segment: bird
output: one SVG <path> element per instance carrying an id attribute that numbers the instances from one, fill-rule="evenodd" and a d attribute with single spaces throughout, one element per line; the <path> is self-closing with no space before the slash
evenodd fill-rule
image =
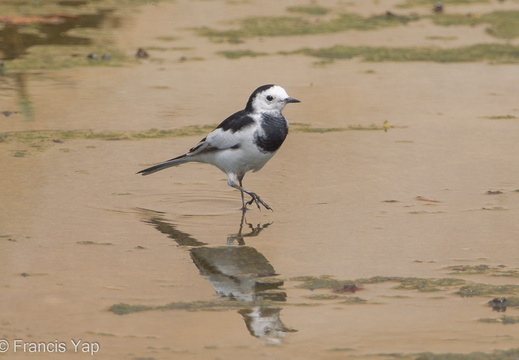
<path id="1" fill-rule="evenodd" d="M 268 84 L 259 87 L 253 91 L 248 100 L 244 109 L 236 112 L 225 119 L 212 131 L 186 153 L 137 172 L 137 174 L 148 175 L 167 168 L 190 162 L 208 163 L 217 167 L 227 175 L 227 184 L 241 192 L 242 208 L 243 213 L 247 210 L 247 205 L 255 204 L 261 210 L 261 205 L 268 210 L 273 209 L 255 193 L 244 188 L 242 183 L 245 175 L 248 171 L 257 172 L 268 162 L 281 146 L 288 134 L 289 124 L 281 112 L 287 103 L 297 103 L 301 101 L 289 96 L 283 87 L 272 84 Z M 250 195 L 251 199 L 246 202 L 244 194 Z"/>

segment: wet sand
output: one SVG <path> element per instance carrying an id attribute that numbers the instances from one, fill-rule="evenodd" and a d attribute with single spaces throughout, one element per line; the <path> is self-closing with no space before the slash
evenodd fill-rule
<path id="1" fill-rule="evenodd" d="M 202 136 L 139 140 L 69 140 L 23 157 L 11 156 L 25 144 L 0 143 L 0 157 L 4 170 L 0 176 L 1 215 L 0 262 L 2 269 L 2 337 L 10 341 L 67 342 L 67 354 L 39 353 L 41 359 L 69 356 L 74 351 L 70 339 L 101 344 L 95 359 L 340 359 L 361 356 L 366 359 L 390 359 L 389 353 L 451 352 L 464 353 L 517 348 L 517 326 L 479 322 L 481 318 L 500 318 L 485 304 L 495 296 L 459 297 L 453 288 L 433 293 L 394 289 L 395 283 L 367 284 L 355 295 L 367 300 L 367 304 L 347 305 L 334 301 L 309 300 L 308 295 L 333 293 L 329 290 L 302 290 L 294 277 L 329 275 L 341 280 L 386 276 L 465 279 L 488 284 L 517 284 L 517 278 L 451 274 L 444 267 L 461 264 L 518 267 L 516 244 L 519 192 L 518 119 L 489 119 L 506 115 L 519 116 L 514 81 L 519 75 L 518 65 L 410 63 L 369 63 L 353 59 L 316 67 L 315 59 L 300 55 L 229 59 L 216 55 L 216 51 L 239 48 L 270 52 L 337 44 L 367 44 L 460 46 L 468 43 L 500 42 L 476 28 L 438 28 L 425 21 L 403 27 L 364 32 L 346 32 L 330 35 L 252 39 L 238 45 L 211 42 L 186 28 L 196 26 L 221 26 L 221 21 L 253 15 L 283 15 L 285 7 L 274 2 L 248 3 L 175 1 L 145 4 L 114 33 L 114 41 L 129 55 L 138 47 L 166 47 L 174 50 L 150 50 L 151 58 L 129 66 L 113 68 L 83 68 L 31 73 L 26 80 L 34 112 L 32 121 L 19 116 L 1 118 L 3 131 L 93 129 L 97 131 L 120 130 L 172 129 L 189 125 L 215 124 L 244 105 L 250 92 L 263 83 L 278 83 L 303 103 L 289 106 L 283 111 L 289 121 L 321 128 L 380 125 L 386 120 L 396 126 L 388 131 L 334 131 L 323 133 L 291 132 L 281 150 L 260 172 L 246 175 L 244 182 L 274 208 L 274 212 L 250 209 L 245 218 L 252 226 L 269 224 L 257 236 L 243 237 L 244 242 L 264 256 L 284 283 L 286 302 L 276 304 L 283 325 L 297 331 L 264 338 L 252 336 L 238 310 L 210 311 L 163 310 L 117 315 L 107 310 L 114 304 L 164 305 L 172 302 L 217 301 L 219 296 L 193 263 L 189 249 L 148 224 L 151 217 L 158 216 L 175 229 L 211 247 L 227 245 L 228 237 L 238 232 L 240 224 L 240 195 L 226 185 L 225 175 L 209 165 L 189 164 L 146 177 L 133 174 L 146 166 L 185 152 Z M 343 10 L 367 15 L 387 11 L 396 1 L 356 1 L 342 6 Z M 16 107 L 15 95 L 5 89 L 6 107 Z M 10 351 L 13 359 L 35 358 L 36 354 Z M 451 43 L 426 39 L 437 35 L 458 37 Z M 159 36 L 173 36 L 177 39 L 166 43 Z M 497 4 L 477 7 L 488 12 Z M 509 309 L 506 315 L 517 316 L 517 309 Z"/>

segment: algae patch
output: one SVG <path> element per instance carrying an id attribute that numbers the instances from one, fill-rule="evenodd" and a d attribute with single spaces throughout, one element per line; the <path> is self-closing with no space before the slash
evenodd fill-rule
<path id="1" fill-rule="evenodd" d="M 508 268 L 504 266 L 492 266 L 484 264 L 480 264 L 478 265 L 459 265 L 446 267 L 445 269 L 449 270 L 453 274 L 464 274 L 468 275 L 479 274 L 486 274 L 491 276 L 508 277 L 519 277 L 519 269 L 515 268 Z"/>
<path id="2" fill-rule="evenodd" d="M 508 115 L 499 115 L 485 116 L 481 118 L 483 118 L 491 120 L 511 120 L 516 119 L 516 117 L 512 115 L 506 114 Z"/>
<path id="3" fill-rule="evenodd" d="M 432 62 L 441 63 L 486 62 L 494 64 L 514 64 L 519 63 L 519 46 L 511 44 L 495 44 L 485 43 L 459 47 L 445 48 L 432 46 L 412 47 L 363 46 L 336 45 L 322 48 L 302 48 L 291 51 L 281 51 L 277 54 L 286 56 L 299 54 L 319 58 L 315 65 L 326 65 L 339 60 L 346 60 L 357 58 L 367 62 Z M 217 52 L 217 54 L 232 59 L 247 57 L 267 56 L 272 54 L 250 50 L 226 50 Z M 511 119 L 516 118 L 509 116 L 499 116 L 487 118 L 491 119 Z"/>
<path id="4" fill-rule="evenodd" d="M 481 296 L 504 295 L 512 295 L 519 294 L 519 285 L 497 285 L 473 283 L 463 286 L 455 293 L 463 297 Z"/>
<path id="5" fill-rule="evenodd" d="M 193 125 L 174 129 L 163 130 L 159 129 L 151 129 L 139 131 L 107 131 L 81 130 L 41 130 L 17 131 L 0 133 L 1 143 L 11 143 L 9 142 L 24 144 L 32 149 L 42 151 L 54 144 L 61 144 L 65 141 L 72 140 L 129 140 L 152 139 L 200 135 L 204 135 L 215 127 L 215 125 Z M 12 156 L 21 157 L 30 154 L 29 149 L 20 149 L 12 152 Z"/>
<path id="6" fill-rule="evenodd" d="M 92 241 L 78 241 L 77 244 L 82 245 L 101 245 L 105 246 L 108 245 L 113 245 L 112 243 L 106 242 L 101 242 L 103 243 Z"/>
<path id="7" fill-rule="evenodd" d="M 296 132 L 318 133 L 337 132 L 345 131 L 349 131 L 378 130 L 382 130 L 385 128 L 381 125 L 371 124 L 366 126 L 366 125 L 353 124 L 346 127 L 336 127 L 326 128 L 314 127 L 310 124 L 306 123 L 291 123 L 291 131 Z"/>
<path id="8" fill-rule="evenodd" d="M 322 289 L 332 289 L 359 284 L 363 285 L 368 284 L 378 284 L 388 282 L 392 282 L 397 285 L 393 289 L 406 290 L 411 290 L 421 292 L 434 292 L 458 290 L 454 293 L 463 297 L 480 296 L 505 295 L 512 295 L 519 294 L 519 285 L 496 285 L 479 283 L 475 283 L 467 280 L 456 278 L 428 278 L 406 277 L 396 277 L 376 276 L 369 278 L 364 278 L 353 280 L 342 280 L 336 279 L 331 276 L 324 275 L 322 276 L 305 276 L 292 278 L 289 280 L 302 282 L 295 287 L 311 290 Z"/>
<path id="9" fill-rule="evenodd" d="M 405 359 L 424 360 L 497 360 L 495 359 L 504 360 L 516 360 L 519 356 L 519 347 L 514 349 L 506 350 L 498 350 L 488 353 L 478 352 L 474 352 L 466 354 L 450 353 L 437 354 L 431 353 L 425 353 L 417 354 L 411 357 L 405 357 Z"/>
<path id="10" fill-rule="evenodd" d="M 269 301 L 250 302 L 244 301 L 194 301 L 192 302 L 174 302 L 164 305 L 159 305 L 155 306 L 149 305 L 133 305 L 122 303 L 112 305 L 108 310 L 118 315 L 124 315 L 137 312 L 155 310 L 175 310 L 198 311 L 204 310 L 205 311 L 223 311 L 233 309 L 251 308 L 257 306 L 272 306 L 273 302 Z"/>
<path id="11" fill-rule="evenodd" d="M 519 23 L 517 20 L 519 16 L 519 10 L 509 10 L 507 11 L 501 10 L 488 13 L 473 15 L 475 14 L 439 14 L 431 17 L 434 24 L 442 26 L 468 26 L 487 25 L 486 32 L 492 36 L 503 39 L 511 39 L 519 37 Z"/>
<path id="12" fill-rule="evenodd" d="M 216 123 L 206 125 L 191 125 L 173 129 L 158 129 L 154 128 L 140 131 L 97 131 L 88 129 L 68 130 L 35 130 L 6 132 L 0 133 L 0 143 L 6 144 L 11 143 L 25 144 L 30 149 L 22 149 L 10 150 L 12 156 L 17 157 L 23 157 L 32 154 L 31 150 L 43 151 L 52 145 L 58 144 L 62 144 L 66 141 L 73 140 L 104 140 L 108 141 L 125 140 L 135 140 L 152 139 L 171 138 L 189 136 L 203 136 L 216 127 Z M 338 128 L 317 128 L 305 123 L 293 123 L 291 129 L 294 132 L 300 132 L 321 133 L 354 130 L 382 130 L 383 126 L 372 125 L 368 126 L 354 125 Z"/>
<path id="13" fill-rule="evenodd" d="M 519 323 L 519 316 L 505 316 L 507 315 L 497 318 L 485 318 L 479 319 L 480 322 L 491 323 L 499 323 L 507 325 L 508 324 L 515 324 Z"/>
<path id="14" fill-rule="evenodd" d="M 364 61 L 373 62 L 382 62 L 386 61 L 399 62 L 408 62 L 412 61 L 421 62 L 425 61 L 442 63 L 465 62 L 478 62 L 485 61 L 497 63 L 519 63 L 519 46 L 508 44 L 476 44 L 474 45 L 451 48 L 429 47 L 388 47 L 382 46 L 378 47 L 337 45 L 324 48 L 304 48 L 290 52 L 284 52 L 283 55 L 301 54 L 322 59 L 328 62 L 344 59 L 360 58 Z"/>
<path id="15" fill-rule="evenodd" d="M 89 66 L 121 66 L 130 61 L 130 58 L 118 49 L 104 46 L 57 46 L 44 45 L 40 46 L 34 46 L 29 49 L 26 55 L 16 59 L 4 61 L 6 70 L 15 70 L 20 71 L 38 69 L 60 69 Z"/>
<path id="16" fill-rule="evenodd" d="M 331 9 L 316 5 L 308 6 L 294 6 L 287 8 L 288 13 L 301 15 L 299 16 L 258 16 L 235 20 L 228 23 L 232 28 L 223 30 L 209 27 L 201 27 L 193 29 L 201 36 L 207 37 L 214 41 L 223 42 L 240 43 L 246 38 L 326 34 L 352 30 L 375 30 L 383 28 L 406 25 L 411 22 L 429 18 L 436 26 L 468 26 L 487 25 L 485 31 L 490 35 L 498 38 L 509 39 L 519 37 L 519 23 L 517 19 L 519 15 L 519 10 L 502 10 L 481 14 L 466 14 L 446 13 L 424 16 L 414 15 L 401 15 L 388 11 L 383 14 L 378 14 L 366 17 L 353 13 L 341 13 L 329 16 Z M 431 5 L 430 1 L 410 1 L 398 7 L 409 7 L 426 4 Z M 484 2 L 489 0 L 457 0 L 461 3 L 472 2 Z"/>
<path id="17" fill-rule="evenodd" d="M 229 59 L 238 59 L 244 57 L 252 57 L 265 56 L 269 54 L 262 52 L 258 52 L 251 50 L 227 50 L 225 51 L 220 51 L 216 54 L 221 55 Z"/>
<path id="18" fill-rule="evenodd" d="M 236 29 L 223 30 L 207 27 L 200 27 L 195 29 L 199 36 L 207 37 L 214 41 L 238 42 L 245 38 L 279 36 L 310 35 L 332 33 L 350 30 L 374 30 L 382 28 L 404 25 L 419 18 L 411 16 L 383 15 L 376 15 L 366 18 L 354 13 L 342 13 L 329 20 L 315 21 L 310 20 L 306 17 L 290 16 L 252 17 L 233 21 L 232 24 L 238 24 Z M 315 11 L 308 8 L 297 7 L 298 12 L 304 12 Z"/>
<path id="19" fill-rule="evenodd" d="M 489 302 L 489 306 L 490 305 L 496 300 L 503 301 L 504 298 L 505 303 L 505 306 L 511 308 L 519 308 L 519 297 L 512 296 L 508 296 L 510 297 L 502 298 L 498 298 L 493 300 Z"/>
<path id="20" fill-rule="evenodd" d="M 353 305 L 360 304 L 364 304 L 368 303 L 368 301 L 359 297 L 348 297 L 338 303 L 340 304 Z"/>
<path id="21" fill-rule="evenodd" d="M 397 7 L 403 8 L 407 8 L 419 6 L 427 6 L 431 7 L 434 2 L 435 1 L 425 0 L 404 0 L 406 1 L 402 3 L 397 5 Z M 488 3 L 491 1 L 487 0 L 451 0 L 447 3 L 450 5 L 466 5 L 475 4 Z"/>
<path id="22" fill-rule="evenodd" d="M 402 278 L 398 280 L 399 284 L 395 289 L 414 290 L 421 292 L 433 292 L 449 290 L 453 287 L 462 285 L 467 283 L 464 279 L 448 278 L 417 278 L 411 277 L 409 278 Z"/>
<path id="23" fill-rule="evenodd" d="M 395 289 L 409 290 L 413 290 L 421 292 L 434 292 L 448 290 L 454 287 L 469 283 L 465 280 L 452 278 L 426 278 L 404 277 L 391 277 L 377 276 L 369 278 L 364 278 L 353 280 L 339 280 L 329 276 L 322 276 L 318 277 L 308 276 L 306 277 L 298 277 L 290 279 L 295 281 L 299 281 L 303 282 L 295 287 L 297 287 L 311 290 L 320 289 L 331 289 L 358 284 L 375 284 L 387 282 L 392 282 L 397 283 Z"/>
<path id="24" fill-rule="evenodd" d="M 307 299 L 314 300 L 335 300 L 344 299 L 344 296 L 342 296 L 334 294 L 315 294 L 311 295 L 305 296 Z"/>
<path id="25" fill-rule="evenodd" d="M 331 12 L 331 9 L 329 8 L 317 5 L 299 5 L 297 6 L 292 6 L 287 8 L 288 13 L 289 12 L 296 13 L 300 13 L 312 15 L 325 15 Z"/>
<path id="26" fill-rule="evenodd" d="M 295 287 L 302 288 L 310 290 L 321 289 L 331 289 L 355 284 L 355 282 L 350 280 L 339 280 L 332 277 L 332 276 L 323 275 L 318 277 L 312 276 L 308 276 L 294 277 L 289 279 L 292 281 L 303 282 Z"/>

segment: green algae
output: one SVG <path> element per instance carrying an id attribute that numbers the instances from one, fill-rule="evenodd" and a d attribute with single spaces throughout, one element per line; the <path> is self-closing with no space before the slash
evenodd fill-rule
<path id="1" fill-rule="evenodd" d="M 484 264 L 480 264 L 478 265 L 458 265 L 446 267 L 445 269 L 450 271 L 453 274 L 464 274 L 468 275 L 481 274 L 486 274 L 491 276 L 508 277 L 519 277 L 519 268 L 509 268 L 505 266 L 492 266 Z"/>
<path id="2" fill-rule="evenodd" d="M 207 27 L 200 27 L 194 29 L 199 36 L 207 37 L 214 41 L 219 41 L 238 42 L 240 39 L 258 37 L 292 36 L 299 35 L 310 35 L 332 33 L 350 30 L 374 30 L 382 28 L 403 25 L 418 19 L 418 17 L 393 15 L 389 16 L 383 15 L 377 15 L 366 17 L 352 13 L 342 13 L 329 20 L 317 21 L 308 21 L 306 17 L 288 16 L 250 17 L 234 21 L 233 24 L 237 24 L 239 28 L 223 30 Z"/>
<path id="3" fill-rule="evenodd" d="M 519 10 L 501 10 L 480 14 L 439 14 L 431 17 L 434 24 L 441 26 L 469 26 L 486 25 L 488 26 L 485 31 L 492 36 L 503 39 L 511 39 L 519 37 L 519 23 L 517 20 L 519 16 Z"/>
<path id="4" fill-rule="evenodd" d="M 394 47 L 378 46 L 380 47 L 336 45 L 330 47 L 320 48 L 304 48 L 290 52 L 284 52 L 282 55 L 301 54 L 326 60 L 328 63 L 337 60 L 350 59 L 360 57 L 363 61 L 374 62 L 383 62 L 387 61 L 396 62 L 433 62 L 444 63 L 477 62 L 486 61 L 498 63 L 519 63 L 519 46 L 508 44 L 477 44 L 473 45 L 451 48 L 429 47 Z"/>
<path id="5" fill-rule="evenodd" d="M 456 293 L 457 294 L 463 297 L 483 296 L 506 295 L 512 295 L 519 294 L 519 285 L 498 285 L 475 283 L 471 283 L 461 287 Z"/>
<path id="6" fill-rule="evenodd" d="M 419 6 L 427 6 L 432 7 L 432 4 L 434 4 L 434 1 L 426 0 L 406 0 L 402 3 L 397 5 L 397 7 L 402 8 L 407 8 Z M 491 1 L 487 0 L 449 0 L 448 5 L 468 5 L 475 4 L 488 3 Z"/>
<path id="7" fill-rule="evenodd" d="M 262 52 L 258 52 L 251 50 L 223 50 L 225 51 L 220 51 L 216 54 L 221 55 L 229 59 L 238 59 L 244 57 L 254 57 L 265 56 L 269 54 Z"/>
<path id="8" fill-rule="evenodd" d="M 112 305 L 108 310 L 113 313 L 119 315 L 124 315 L 138 312 L 154 310 L 174 310 L 197 311 L 222 311 L 236 309 L 251 308 L 257 306 L 272 306 L 274 302 L 268 301 L 258 301 L 254 302 L 240 301 L 194 301 L 190 302 L 174 302 L 164 305 L 133 305 L 122 303 Z"/>

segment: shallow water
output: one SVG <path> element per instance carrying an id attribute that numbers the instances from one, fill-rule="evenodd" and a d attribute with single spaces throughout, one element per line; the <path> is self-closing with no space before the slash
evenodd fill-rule
<path id="1" fill-rule="evenodd" d="M 25 54 L 27 50 L 31 47 L 39 45 L 87 45 L 93 43 L 89 38 L 71 35 L 66 33 L 72 29 L 97 28 L 118 22 L 113 18 L 107 21 L 114 9 L 100 9 L 96 13 L 90 14 L 61 14 L 51 15 L 34 22 L 31 27 L 32 31 L 28 32 L 28 28 L 27 23 L 7 22 L 0 30 L 0 36 L 2 40 L 0 43 L 0 50 L 3 54 L 2 59 L 7 60 L 15 59 Z M 24 21 L 23 17 L 24 16 L 20 16 L 20 21 Z M 25 21 L 31 21 L 27 17 Z"/>
<path id="2" fill-rule="evenodd" d="M 519 71 L 517 65 L 339 62 L 322 67 L 304 56 L 273 56 L 228 60 L 214 53 L 237 45 L 212 43 L 186 28 L 259 13 L 280 15 L 285 11 L 275 4 L 176 1 L 145 4 L 123 19 L 111 37 L 130 56 L 140 46 L 150 47 L 151 58 L 119 67 L 91 67 L 20 73 L 7 70 L 0 78 L 1 111 L 13 111 L 9 116 L 0 114 L 2 131 L 75 130 L 118 131 L 177 128 L 189 125 L 215 124 L 243 106 L 250 92 L 261 83 L 277 82 L 302 103 L 288 106 L 284 112 L 289 121 L 310 124 L 316 128 L 380 125 L 387 119 L 396 127 L 383 130 L 311 132 L 293 130 L 277 155 L 260 172 L 246 175 L 244 183 L 274 208 L 273 212 L 251 208 L 242 219 L 240 194 L 227 186 L 224 174 L 204 164 L 189 164 L 147 177 L 134 175 L 141 168 L 182 153 L 203 136 L 187 136 L 138 140 L 66 139 L 62 138 L 0 141 L 0 160 L 5 170 L 0 177 L 0 243 L 2 336 L 9 341 L 66 342 L 67 353 L 75 352 L 71 339 L 100 344 L 96 359 L 211 359 L 218 358 L 341 359 L 362 356 L 367 359 L 391 359 L 400 354 L 488 351 L 517 348 L 517 325 L 481 322 L 485 318 L 500 319 L 504 314 L 492 311 L 487 302 L 496 297 L 518 295 L 500 292 L 469 297 L 456 294 L 462 284 L 442 283 L 432 292 L 427 279 L 455 278 L 477 283 L 517 286 L 517 277 L 497 273 L 469 274 L 451 271 L 448 266 L 485 264 L 505 271 L 519 268 L 516 246 L 519 188 L 516 155 L 519 142 L 515 88 L 510 81 Z M 243 47 L 300 47 L 311 41 L 304 37 L 249 40 Z M 119 303 L 147 309 L 120 315 L 108 310 Z M 311 36 L 319 46 L 334 44 L 338 34 Z M 378 9 L 373 3 L 352 2 L 351 11 L 368 12 Z M 426 38 L 438 30 L 429 24 L 411 28 Z M 306 278 L 336 285 L 320 288 L 304 287 Z M 36 354 L 10 349 L 12 358 L 33 358 Z M 372 41 L 395 30 L 361 33 Z M 40 351 L 37 358 L 56 358 L 57 353 Z M 413 278 L 419 282 L 401 289 L 403 279 Z M 517 316 L 517 308 L 509 307 L 504 315 Z M 359 41 L 349 31 L 343 41 Z M 393 281 L 374 281 L 374 277 L 394 277 Z"/>

